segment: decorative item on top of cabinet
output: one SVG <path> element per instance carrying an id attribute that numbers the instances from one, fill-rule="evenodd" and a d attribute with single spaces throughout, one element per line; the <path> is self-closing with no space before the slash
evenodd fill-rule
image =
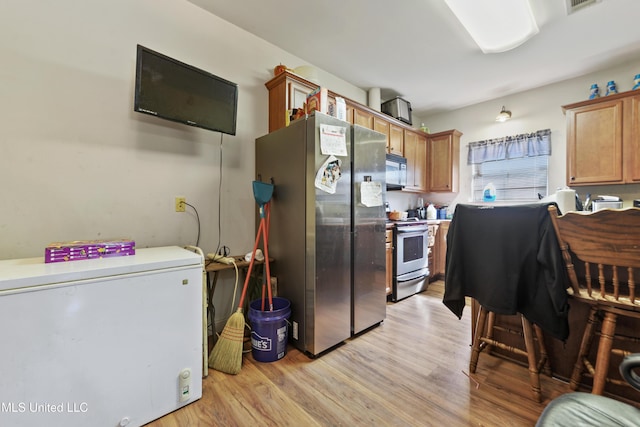
<path id="1" fill-rule="evenodd" d="M 428 154 L 428 192 L 457 192 L 459 184 L 459 164 L 460 136 L 463 134 L 455 129 L 433 134 L 429 134 L 427 138 Z"/>
<path id="2" fill-rule="evenodd" d="M 637 183 L 640 182 L 640 109 L 640 95 L 636 92 L 630 91 L 563 106 L 567 123 L 567 185 L 571 186 Z"/>
<path id="3" fill-rule="evenodd" d="M 427 138 L 425 133 L 404 129 L 404 156 L 407 160 L 407 183 L 405 187 L 402 191 L 417 192 L 425 192 L 427 188 Z"/>

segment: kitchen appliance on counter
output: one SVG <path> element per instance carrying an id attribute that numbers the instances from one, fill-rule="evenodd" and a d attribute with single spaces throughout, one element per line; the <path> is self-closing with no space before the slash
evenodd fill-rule
<path id="1" fill-rule="evenodd" d="M 395 302 L 425 290 L 428 286 L 429 270 L 428 259 L 429 249 L 429 226 L 426 221 L 404 221 L 396 223 L 393 231 L 394 249 L 394 260 L 392 292 L 391 299 Z"/>
<path id="2" fill-rule="evenodd" d="M 599 210 L 608 208 L 611 209 L 619 209 L 623 208 L 623 202 L 619 200 L 618 201 L 612 200 L 606 200 L 597 199 L 593 200 L 592 205 L 593 206 L 592 211 L 595 212 Z"/>
<path id="3" fill-rule="evenodd" d="M 387 153 L 386 156 L 386 190 L 401 190 L 406 186 L 407 180 L 407 159 L 398 155 Z"/>
<path id="4" fill-rule="evenodd" d="M 277 261 L 278 295 L 291 300 L 290 342 L 305 353 L 315 356 L 333 347 L 353 335 L 382 322 L 386 316 L 385 198 L 386 150 L 386 139 L 383 134 L 317 112 L 256 140 L 256 174 L 264 180 L 273 180 L 275 187 L 271 209 L 270 240 L 269 251 Z M 333 194 L 317 188 L 318 172 L 322 170 L 330 155 L 321 151 L 322 129 L 329 125 L 333 134 L 343 132 L 347 152 L 333 156 L 341 161 Z M 370 191 L 371 186 L 380 190 L 375 198 Z"/>

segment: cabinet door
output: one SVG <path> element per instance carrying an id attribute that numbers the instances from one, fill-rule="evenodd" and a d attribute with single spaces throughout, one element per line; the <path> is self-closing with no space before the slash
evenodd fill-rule
<path id="1" fill-rule="evenodd" d="M 427 141 L 426 136 L 418 134 L 416 138 L 417 140 L 415 169 L 416 167 L 415 178 L 415 185 L 417 190 L 422 191 L 427 191 L 427 163 L 428 165 Z"/>
<path id="2" fill-rule="evenodd" d="M 393 271 L 393 253 L 392 234 L 392 230 L 386 230 L 386 278 L 385 282 L 386 290 L 386 294 L 389 295 L 392 293 Z"/>
<path id="3" fill-rule="evenodd" d="M 624 105 L 625 111 L 624 125 L 625 143 L 624 150 L 626 163 L 625 168 L 626 182 L 632 183 L 636 183 L 640 182 L 640 96 L 635 96 L 628 99 Z"/>
<path id="4" fill-rule="evenodd" d="M 459 174 L 458 170 L 459 158 L 459 139 L 460 133 L 456 131 L 452 131 L 445 134 L 439 134 L 427 138 L 428 152 L 428 156 L 429 192 L 458 192 Z"/>
<path id="5" fill-rule="evenodd" d="M 404 156 L 404 152 L 403 148 L 404 142 L 404 129 L 394 124 L 390 124 L 389 129 L 389 140 L 388 151 L 389 153 Z"/>
<path id="6" fill-rule="evenodd" d="M 444 276 L 446 272 L 446 267 L 447 235 L 450 223 L 449 221 L 442 221 L 438 230 L 438 233 L 436 237 L 437 253 L 437 264 L 436 269 L 441 277 L 445 277 Z"/>
<path id="7" fill-rule="evenodd" d="M 352 106 L 348 104 L 347 105 L 347 121 L 352 124 L 354 124 L 354 112 L 355 108 Z"/>
<path id="8" fill-rule="evenodd" d="M 426 137 L 405 129 L 404 134 L 404 154 L 407 160 L 407 185 L 404 190 L 409 191 L 426 191 L 426 168 L 427 160 Z"/>
<path id="9" fill-rule="evenodd" d="M 623 183 L 622 156 L 622 99 L 585 106 L 567 111 L 567 185 L 578 185 L 608 183 Z"/>
<path id="10" fill-rule="evenodd" d="M 299 82 L 295 81 L 288 81 L 288 102 L 287 109 L 291 110 L 295 108 L 303 108 L 306 101 L 307 96 L 313 89 Z"/>
<path id="11" fill-rule="evenodd" d="M 369 129 L 373 129 L 373 115 L 363 110 L 357 109 L 359 108 L 354 108 L 354 123 Z"/>
<path id="12" fill-rule="evenodd" d="M 298 76 L 286 72 L 276 76 L 265 84 L 269 92 L 269 133 L 286 126 L 287 111 L 296 108 L 302 108 L 306 100 L 307 94 L 317 87 L 309 82 L 308 84 L 301 80 Z"/>
<path id="13" fill-rule="evenodd" d="M 378 117 L 373 117 L 373 130 L 377 131 L 385 135 L 386 137 L 386 141 L 387 151 L 389 151 L 389 131 L 390 123 Z"/>

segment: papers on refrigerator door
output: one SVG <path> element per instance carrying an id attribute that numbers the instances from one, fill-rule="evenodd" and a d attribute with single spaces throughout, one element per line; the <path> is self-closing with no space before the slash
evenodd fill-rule
<path id="1" fill-rule="evenodd" d="M 320 146 L 321 152 L 323 155 L 348 156 L 346 138 L 347 128 L 342 126 L 336 126 L 324 124 L 320 124 Z"/>
<path id="2" fill-rule="evenodd" d="M 335 194 L 338 180 L 341 178 L 341 165 L 342 161 L 331 154 L 317 172 L 315 180 L 315 187 L 330 194 Z"/>
<path id="3" fill-rule="evenodd" d="M 360 185 L 360 200 L 361 204 L 367 207 L 371 207 L 382 206 L 383 202 L 382 193 L 382 183 L 378 182 L 374 182 L 365 180 Z"/>

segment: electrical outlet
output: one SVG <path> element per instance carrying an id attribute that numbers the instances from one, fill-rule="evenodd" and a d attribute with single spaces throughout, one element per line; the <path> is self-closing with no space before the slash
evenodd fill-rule
<path id="1" fill-rule="evenodd" d="M 186 208 L 186 198 L 182 197 L 176 197 L 175 200 L 175 211 L 178 212 L 185 212 Z"/>

